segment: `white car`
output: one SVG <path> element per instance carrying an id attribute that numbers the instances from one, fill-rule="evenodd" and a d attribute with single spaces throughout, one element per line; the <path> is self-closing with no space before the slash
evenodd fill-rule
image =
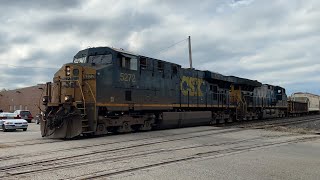
<path id="1" fill-rule="evenodd" d="M 2 127 L 2 130 L 5 132 L 9 130 L 23 129 L 23 131 L 26 131 L 28 127 L 28 122 L 26 120 L 22 119 L 1 119 L 0 122 L 0 127 Z"/>
<path id="2" fill-rule="evenodd" d="M 0 114 L 0 119 L 20 119 L 22 118 L 18 117 L 18 114 L 15 113 L 3 112 L 1 113 Z"/>

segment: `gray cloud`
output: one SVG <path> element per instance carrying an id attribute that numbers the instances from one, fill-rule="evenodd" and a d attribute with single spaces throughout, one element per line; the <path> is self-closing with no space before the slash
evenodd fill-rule
<path id="1" fill-rule="evenodd" d="M 4 79 L 0 84 L 0 88 L 14 88 L 18 86 L 34 85 L 40 82 L 50 81 L 55 71 L 63 64 L 71 61 L 74 54 L 81 49 L 91 46 L 111 46 L 125 49 L 140 54 L 162 59 L 180 64 L 184 67 L 188 67 L 188 56 L 187 41 L 182 42 L 170 48 L 165 48 L 191 35 L 192 41 L 194 68 L 254 79 L 267 83 L 284 86 L 289 93 L 296 91 L 308 91 L 320 94 L 319 87 L 320 76 L 318 72 L 320 64 L 318 60 L 320 53 L 317 49 L 320 35 L 320 2 L 315 0 L 303 2 L 298 0 L 288 1 L 226 0 L 206 1 L 196 2 L 192 0 L 167 1 L 163 0 L 145 1 L 61 1 L 34 1 L 17 1 L 5 1 L 0 8 L 0 19 L 3 25 L 0 29 L 0 64 L 25 65 L 44 68 L 0 68 L 3 73 L 0 78 Z"/>
<path id="2" fill-rule="evenodd" d="M 109 36 L 116 35 L 115 39 L 116 38 L 121 38 L 124 34 L 128 34 L 132 31 L 140 31 L 153 25 L 159 24 L 159 18 L 153 14 L 147 13 L 143 13 L 135 12 L 137 13 L 127 12 L 121 12 L 115 17 L 111 18 L 107 16 L 100 16 L 102 17 L 95 16 L 87 17 L 71 16 L 67 14 L 65 15 L 50 17 L 50 18 L 36 24 L 36 27 L 40 27 L 40 32 L 42 33 L 46 32 L 53 33 L 62 33 L 69 32 L 76 33 L 81 36 L 91 36 L 99 32 L 104 31 L 110 34 Z"/>
<path id="3" fill-rule="evenodd" d="M 31 10 L 29 9 L 42 10 L 54 10 L 63 11 L 67 9 L 79 7 L 80 6 L 82 1 L 80 0 L 70 0 L 64 1 L 66 0 L 57 0 L 53 1 L 49 0 L 27 0 L 29 1 L 19 0 L 12 1 L 10 0 L 2 0 L 1 2 L 3 6 L 2 5 L 0 9 L 7 9 L 5 10 L 11 9 L 9 10 L 15 9 L 20 11 Z"/>

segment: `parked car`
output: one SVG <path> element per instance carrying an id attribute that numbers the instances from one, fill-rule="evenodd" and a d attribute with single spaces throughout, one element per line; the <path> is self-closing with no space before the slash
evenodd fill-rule
<path id="1" fill-rule="evenodd" d="M 21 119 L 20 115 L 19 117 L 18 114 L 15 113 L 3 112 L 1 113 L 0 114 L 0 120 L 3 119 Z"/>
<path id="2" fill-rule="evenodd" d="M 31 123 L 31 121 L 33 118 L 33 117 L 30 111 L 28 110 L 17 110 L 13 112 L 19 115 L 17 116 L 20 117 L 22 119 L 28 120 L 26 121 L 29 123 Z"/>
<path id="3" fill-rule="evenodd" d="M 26 120 L 22 119 L 3 119 L 1 120 L 0 121 L 0 126 L 5 133 L 6 131 L 10 130 L 23 129 L 23 131 L 27 131 L 28 126 L 28 122 Z"/>

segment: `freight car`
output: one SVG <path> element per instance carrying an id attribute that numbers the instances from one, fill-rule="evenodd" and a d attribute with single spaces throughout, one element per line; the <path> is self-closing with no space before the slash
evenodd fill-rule
<path id="1" fill-rule="evenodd" d="M 286 115 L 288 110 L 285 88 L 261 83 L 257 81 L 233 76 L 225 76 L 218 73 L 187 68 L 182 68 L 180 65 L 149 57 L 143 56 L 122 50 L 108 47 L 98 47 L 81 50 L 74 57 L 73 62 L 63 65 L 55 74 L 52 82 L 46 83 L 46 94 L 43 99 L 43 103 L 46 107 L 41 125 L 42 136 L 57 138 L 70 138 L 81 135 L 97 135 L 112 132 L 120 132 L 143 131 L 158 128 L 168 128 L 195 125 L 222 123 L 236 121 L 264 118 L 281 117 Z"/>
<path id="2" fill-rule="evenodd" d="M 306 100 L 302 99 L 299 100 L 299 101 L 292 98 L 289 98 L 288 103 L 288 112 L 287 116 L 299 116 L 308 114 L 308 102 Z"/>
<path id="3" fill-rule="evenodd" d="M 307 93 L 298 92 L 291 95 L 291 99 L 294 101 L 305 102 L 307 102 L 308 106 L 307 105 L 308 109 L 307 109 L 309 114 L 319 114 L 320 110 L 320 96 L 314 94 L 308 93 Z"/>

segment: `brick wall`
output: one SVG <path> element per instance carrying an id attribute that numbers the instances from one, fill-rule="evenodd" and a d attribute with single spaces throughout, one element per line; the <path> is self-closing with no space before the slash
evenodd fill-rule
<path id="1" fill-rule="evenodd" d="M 4 91 L 0 92 L 0 109 L 1 109 L 5 112 L 12 112 L 16 110 L 22 109 L 23 110 L 29 110 L 35 118 L 36 114 L 40 113 L 39 106 L 40 104 L 40 108 L 44 111 L 44 107 L 42 104 L 42 97 L 45 93 L 45 84 L 39 84 L 35 86 L 28 87 L 12 90 Z"/>

